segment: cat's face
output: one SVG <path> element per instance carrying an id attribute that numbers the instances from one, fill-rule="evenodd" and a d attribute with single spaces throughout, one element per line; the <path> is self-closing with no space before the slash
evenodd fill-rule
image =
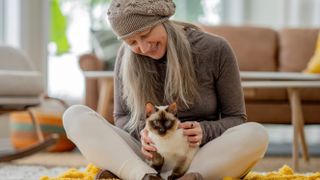
<path id="1" fill-rule="evenodd" d="M 178 126 L 179 121 L 177 118 L 177 110 L 176 103 L 173 103 L 168 106 L 155 106 L 151 103 L 147 103 L 146 106 L 146 117 L 147 117 L 146 121 L 146 125 L 148 130 L 161 136 L 164 136 L 176 130 Z"/>

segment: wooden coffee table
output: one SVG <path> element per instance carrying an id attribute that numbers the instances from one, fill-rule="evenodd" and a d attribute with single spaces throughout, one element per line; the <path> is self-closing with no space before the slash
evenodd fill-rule
<path id="1" fill-rule="evenodd" d="M 299 170 L 298 157 L 298 151 L 299 149 L 298 138 L 300 138 L 302 147 L 302 153 L 305 160 L 307 163 L 309 160 L 308 147 L 305 139 L 304 126 L 304 121 L 299 90 L 301 88 L 320 88 L 320 75 L 312 74 L 295 73 L 279 72 L 251 72 L 241 72 L 242 86 L 244 89 L 249 88 L 286 88 L 288 92 L 288 96 L 290 104 L 291 112 L 292 124 L 294 128 L 293 138 L 292 159 L 293 167 L 295 170 Z"/>

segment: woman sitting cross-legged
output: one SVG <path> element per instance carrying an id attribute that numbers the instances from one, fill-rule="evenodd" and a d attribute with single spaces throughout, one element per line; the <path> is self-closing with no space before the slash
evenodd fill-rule
<path id="1" fill-rule="evenodd" d="M 156 170 L 147 164 L 145 159 L 152 159 L 154 154 L 157 150 L 149 136 L 145 123 L 146 114 L 145 106 L 148 101 L 156 105 L 166 105 L 176 102 L 177 106 L 177 117 L 181 122 L 179 126 L 191 147 L 199 148 L 186 172 L 180 179 L 220 179 L 226 176 L 241 178 L 264 156 L 268 143 L 268 135 L 263 126 L 257 123 L 247 122 L 244 99 L 240 80 L 239 69 L 233 51 L 227 42 L 223 38 L 205 33 L 194 25 L 168 20 L 175 13 L 175 4 L 170 0 L 113 0 L 108 11 L 108 18 L 114 32 L 123 43 L 118 53 L 115 69 L 114 86 L 114 110 L 115 126 L 110 123 L 88 107 L 81 105 L 75 105 L 71 107 L 64 113 L 63 120 L 64 126 L 68 136 L 77 146 L 86 159 L 104 170 L 96 178 L 100 178 L 106 175 L 128 180 L 155 179 L 161 179 L 166 177 L 164 173 L 158 174 Z"/>

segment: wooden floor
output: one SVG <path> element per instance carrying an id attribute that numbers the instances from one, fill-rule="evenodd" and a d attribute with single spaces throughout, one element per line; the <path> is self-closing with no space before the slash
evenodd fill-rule
<path id="1" fill-rule="evenodd" d="M 82 156 L 79 152 L 73 152 L 71 153 L 39 153 L 35 155 L 22 159 L 12 162 L 15 164 L 21 164 L 25 165 L 29 164 L 34 165 L 44 165 L 48 167 L 58 166 L 77 167 L 82 167 L 87 165 L 88 163 Z M 276 171 L 284 165 L 292 166 L 291 157 L 265 157 L 254 167 L 253 171 L 262 172 Z M 311 157 L 311 161 L 307 164 L 300 158 L 300 173 L 316 172 L 320 172 L 320 157 Z"/>

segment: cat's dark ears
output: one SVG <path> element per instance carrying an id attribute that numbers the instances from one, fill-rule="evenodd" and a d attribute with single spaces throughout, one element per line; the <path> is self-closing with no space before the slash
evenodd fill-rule
<path id="1" fill-rule="evenodd" d="M 145 113 L 147 118 L 153 113 L 156 111 L 155 108 L 155 107 L 152 103 L 148 102 L 147 104 L 146 102 L 145 109 Z"/>
<path id="2" fill-rule="evenodd" d="M 176 102 L 171 103 L 168 107 L 168 111 L 173 114 L 176 115 L 177 115 L 177 106 Z"/>
<path id="3" fill-rule="evenodd" d="M 153 103 L 148 102 L 149 103 L 146 103 L 145 108 L 145 112 L 147 119 L 153 112 L 154 114 L 157 110 Z M 167 111 L 175 115 L 176 117 L 177 115 L 177 106 L 176 102 L 171 103 L 168 107 L 167 110 Z"/>

